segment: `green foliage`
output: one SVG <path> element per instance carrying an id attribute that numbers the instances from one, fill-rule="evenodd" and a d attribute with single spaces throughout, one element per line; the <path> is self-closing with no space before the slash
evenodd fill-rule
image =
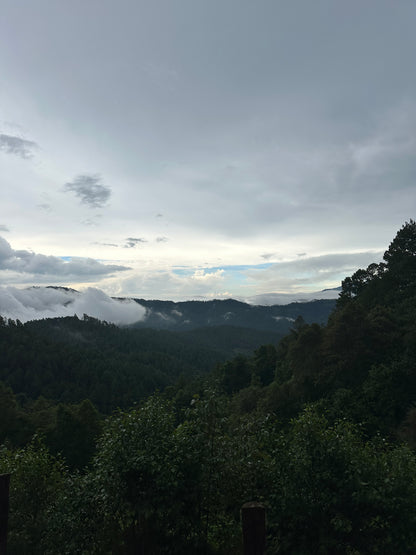
<path id="1" fill-rule="evenodd" d="M 271 344 L 260 346 L 255 352 L 253 357 L 249 358 L 242 355 L 238 355 L 232 359 L 217 367 L 215 374 L 218 384 L 226 394 L 233 394 L 251 385 L 266 385 L 272 382 L 275 373 L 277 358 L 276 347 Z"/>
<path id="2" fill-rule="evenodd" d="M 363 419 L 366 423 L 368 431 L 373 434 L 379 431 L 385 434 L 393 434 L 405 417 L 415 399 L 416 383 L 416 374 L 413 367 L 404 359 L 400 359 L 389 364 L 382 364 L 372 367 L 362 387 L 362 397 L 364 402 Z"/>
<path id="3" fill-rule="evenodd" d="M 416 278 L 416 223 L 413 219 L 403 225 L 390 245 L 383 258 L 386 261 L 387 269 L 392 276 L 394 284 L 399 288 L 399 292 L 404 292 L 408 293 L 410 288 L 414 293 Z"/>
<path id="4" fill-rule="evenodd" d="M 12 390 L 1 382 L 0 383 L 0 444 L 8 440 L 14 439 L 19 423 L 19 412 L 16 400 Z"/>
<path id="5" fill-rule="evenodd" d="M 85 400 L 78 405 L 69 406 L 60 404 L 57 409 L 55 425 L 50 427 L 46 438 L 47 445 L 53 454 L 60 454 L 65 460 L 70 467 L 83 468 L 91 459 L 95 451 L 95 442 L 100 434 L 102 425 L 100 416 L 97 410 L 89 400 Z"/>
<path id="6" fill-rule="evenodd" d="M 343 304 L 357 297 L 366 306 L 373 306 L 378 303 L 393 305 L 402 300 L 414 295 L 416 291 L 416 222 L 411 219 L 403 225 L 396 235 L 383 257 L 385 262 L 378 264 L 373 263 L 365 270 L 361 269 L 343 281 L 339 304 Z"/>
<path id="7" fill-rule="evenodd" d="M 40 398 L 35 402 L 0 384 L 0 440 L 16 447 L 37 430 L 42 430 L 52 453 L 61 453 L 69 463 L 70 471 L 38 441 L 16 451 L 1 447 L 0 472 L 12 472 L 10 545 L 12 553 L 77 554 L 184 554 L 229 555 L 241 553 L 240 507 L 247 501 L 261 501 L 268 509 L 268 554 L 329 554 L 416 553 L 416 544 L 416 428 L 416 325 L 414 319 L 416 308 L 416 223 L 411 220 L 399 231 L 380 264 L 373 264 L 343 281 L 342 295 L 326 327 L 297 319 L 290 333 L 276 345 L 268 344 L 257 349 L 252 357 L 240 354 L 215 368 L 211 375 L 189 380 L 193 365 L 181 367 L 168 345 L 161 352 L 153 332 L 138 330 L 126 333 L 95 320 L 58 322 L 41 324 L 54 341 L 39 340 L 38 328 L 0 320 L 0 346 L 8 345 L 1 370 L 11 385 L 29 383 L 30 396 L 36 391 L 59 392 L 60 405 Z M 116 412 L 103 423 L 91 401 L 71 402 L 89 387 L 103 410 L 110 410 L 119 399 L 124 407 L 158 385 L 170 383 L 163 394 L 153 395 L 133 410 Z M 48 346 L 39 375 L 30 370 L 30 343 Z M 176 345 L 173 352 L 184 349 L 184 360 L 195 355 L 194 365 L 199 365 L 207 352 Z M 51 353 L 59 338 L 63 363 Z M 80 368 L 77 348 L 85 358 Z M 101 431 L 95 455 L 92 450 Z M 118 364 L 110 357 L 119 353 Z"/>
<path id="8" fill-rule="evenodd" d="M 102 419 L 94 405 L 87 399 L 77 405 L 57 404 L 41 397 L 34 401 L 30 401 L 26 398 L 20 399 L 15 396 L 10 388 L 0 382 L 0 442 L 10 447 L 21 447 L 29 443 L 32 437 L 36 434 L 41 435 L 44 439 L 45 445 L 53 455 L 60 455 L 71 468 L 82 468 L 89 462 L 95 451 L 95 443 L 101 431 Z"/>
<path id="9" fill-rule="evenodd" d="M 379 438 L 365 444 L 353 425 L 343 420 L 330 427 L 325 419 L 317 414 L 310 408 L 292 423 L 290 430 L 281 436 L 276 455 L 276 466 L 272 488 L 269 499 L 272 534 L 270 552 L 305 554 L 314 553 L 330 554 L 343 553 L 414 553 L 416 546 L 416 458 L 408 449 L 400 447 L 392 448 Z"/>
<path id="10" fill-rule="evenodd" d="M 257 349 L 254 353 L 254 361 L 255 373 L 259 378 L 261 385 L 267 385 L 273 381 L 275 374 L 277 359 L 277 353 L 276 348 L 272 343 L 267 345 L 263 345 Z"/>
<path id="11" fill-rule="evenodd" d="M 378 430 L 392 437 L 398 433 L 398 428 L 411 407 L 416 395 L 416 325 L 414 319 L 416 308 L 416 223 L 411 220 L 401 228 L 384 256 L 385 262 L 371 265 L 365 270 L 359 270 L 352 276 L 344 280 L 340 299 L 326 326 L 296 322 L 291 332 L 279 343 L 277 350 L 275 380 L 264 391 L 262 406 L 287 421 L 291 417 L 295 417 L 300 407 L 310 402 L 319 402 L 333 420 L 342 415 L 362 425 L 370 436 Z M 341 403 L 341 392 L 350 392 L 343 399 Z"/>
<path id="12" fill-rule="evenodd" d="M 398 435 L 402 441 L 406 443 L 412 448 L 416 451 L 416 407 L 413 407 L 409 409 L 403 421 L 400 426 L 398 431 Z"/>
<path id="13" fill-rule="evenodd" d="M 239 355 L 231 360 L 226 362 L 222 367 L 218 368 L 217 373 L 221 387 L 223 388 L 225 392 L 229 394 L 234 393 L 247 386 L 250 384 L 254 370 L 252 363 L 246 357 Z"/>
<path id="14" fill-rule="evenodd" d="M 348 553 L 413 553 L 416 548 L 416 457 L 408 448 L 390 445 L 379 437 L 365 442 L 356 426 L 344 420 L 331 425 L 310 406 L 283 431 L 272 418 L 253 413 L 242 418 L 230 413 L 228 400 L 208 391 L 205 398 L 196 398 L 178 425 L 173 405 L 159 396 L 151 397 L 141 408 L 117 414 L 107 420 L 92 466 L 84 475 L 70 473 L 38 443 L 16 452 L 3 451 L 0 466 L 2 472 L 12 472 L 12 512 L 10 537 L 11 553 L 114 554 L 178 554 L 209 553 L 222 555 L 241 553 L 240 507 L 249 500 L 263 501 L 268 511 L 269 553 L 325 554 Z"/>
<path id="15" fill-rule="evenodd" d="M 155 300 L 135 299 L 148 310 L 146 320 L 134 324 L 135 327 L 149 327 L 159 329 L 184 330 L 196 339 L 202 335 L 206 337 L 216 338 L 223 347 L 232 344 L 239 349 L 245 349 L 250 345 L 250 352 L 259 345 L 272 341 L 286 334 L 289 330 L 291 321 L 301 315 L 308 322 L 325 323 L 335 304 L 333 299 L 324 299 L 301 303 L 295 302 L 285 305 L 262 306 L 249 304 L 232 299 L 205 301 L 192 301 L 178 302 Z M 259 343 L 253 345 L 253 338 L 264 337 Z"/>
<path id="16" fill-rule="evenodd" d="M 109 420 L 101 440 L 91 473 L 92 481 L 90 485 L 99 493 L 96 504 L 102 519 L 102 527 L 108 535 L 99 534 L 102 541 L 112 542 L 114 548 L 126 553 L 134 545 L 139 545 L 147 553 L 191 553 L 202 552 L 231 553 L 233 544 L 237 550 L 240 544 L 239 509 L 242 503 L 255 493 L 256 476 L 263 457 L 252 447 L 265 439 L 260 430 L 253 424 L 246 423 L 230 433 L 230 423 L 221 400 L 211 393 L 206 400 L 195 399 L 184 421 L 176 427 L 173 406 L 157 396 L 149 399 L 143 407 L 128 413 L 121 413 Z M 105 550 L 103 545 L 96 550 Z"/>
<path id="17" fill-rule="evenodd" d="M 165 532 L 159 525 L 153 526 L 159 515 L 164 517 L 168 530 L 172 526 L 170 513 L 175 507 L 175 493 L 178 469 L 173 458 L 173 440 L 174 416 L 165 401 L 158 397 L 152 397 L 142 408 L 125 414 L 121 413 L 109 420 L 99 443 L 98 453 L 94 462 L 93 471 L 95 480 L 99 482 L 101 490 L 100 508 L 106 519 L 107 530 L 112 530 L 113 541 L 117 536 L 116 529 L 124 531 L 133 529 L 135 540 L 152 549 L 148 542 L 159 541 L 160 535 L 164 536 Z M 122 544 L 124 539 L 122 535 L 118 541 Z"/>
<path id="18" fill-rule="evenodd" d="M 142 329 L 124 329 L 90 318 L 82 320 L 75 317 L 40 320 L 20 325 L 0 325 L 0 379 L 12 388 L 15 394 L 24 394 L 34 401 L 40 396 L 66 404 L 78 403 L 88 397 L 102 413 L 110 413 L 119 407 L 126 409 L 155 391 L 175 382 L 180 374 L 188 376 L 207 373 L 217 362 L 226 360 L 226 355 L 221 350 L 198 343 L 195 338 L 160 330 Z"/>
<path id="19" fill-rule="evenodd" d="M 136 552 L 178 554 L 210 553 L 225 554 L 239 553 L 241 548 L 239 513 L 241 505 L 255 496 L 264 499 L 270 487 L 271 467 L 273 462 L 266 449 L 274 433 L 271 421 L 263 417 L 250 417 L 231 421 L 225 401 L 209 391 L 205 399 L 195 398 L 183 421 L 176 426 L 173 405 L 158 396 L 152 397 L 139 409 L 113 416 L 106 423 L 93 464 L 86 474 L 69 480 L 70 493 L 60 497 L 54 508 L 53 516 L 49 523 L 48 544 L 51 551 L 61 549 L 61 553 L 132 553 Z"/>
<path id="20" fill-rule="evenodd" d="M 39 439 L 36 439 L 26 447 L 13 452 L 4 448 L 0 449 L 0 473 L 11 473 L 10 490 L 10 506 L 8 544 L 8 553 L 19 555 L 30 555 L 43 554 L 47 552 L 49 525 L 50 527 L 50 516 L 64 488 L 66 470 L 62 462 L 51 456 Z"/>

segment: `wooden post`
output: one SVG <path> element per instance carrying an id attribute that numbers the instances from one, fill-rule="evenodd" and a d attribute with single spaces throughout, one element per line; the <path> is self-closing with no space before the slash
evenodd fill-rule
<path id="1" fill-rule="evenodd" d="M 8 524 L 9 502 L 9 492 L 10 474 L 4 474 L 0 476 L 0 555 L 6 555 L 7 547 L 7 534 Z"/>
<path id="2" fill-rule="evenodd" d="M 264 506 L 256 502 L 248 502 L 243 505 L 241 511 L 242 519 L 244 555 L 263 555 L 265 551 L 266 539 L 266 531 L 265 510 Z"/>

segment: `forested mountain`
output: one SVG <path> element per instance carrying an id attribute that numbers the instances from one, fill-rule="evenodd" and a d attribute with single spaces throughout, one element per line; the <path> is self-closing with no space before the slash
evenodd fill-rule
<path id="1" fill-rule="evenodd" d="M 336 307 L 325 326 L 297 321 L 289 334 L 280 341 L 277 347 L 263 347 L 257 351 L 263 355 L 245 359 L 244 368 L 236 374 L 239 383 L 233 384 L 227 369 L 237 362 L 241 366 L 241 358 L 226 363 L 219 372 L 221 382 L 227 391 L 238 393 L 234 399 L 235 405 L 249 395 L 253 406 L 260 407 L 262 411 L 273 411 L 283 422 L 295 416 L 306 404 L 314 403 L 333 421 L 340 417 L 358 423 L 369 436 L 380 430 L 392 438 L 410 434 L 416 414 L 416 225 L 412 220 L 401 229 L 385 254 L 383 262 L 358 271 L 343 281 L 341 294 Z M 255 376 L 268 376 L 266 387 L 262 388 L 251 385 Z M 245 371 L 245 383 L 241 378 Z"/>
<path id="2" fill-rule="evenodd" d="M 232 350 L 217 349 L 202 340 L 166 331 L 158 331 L 147 329 L 124 329 L 87 317 L 80 321 L 77 316 L 28 322 L 24 324 L 2 321 L 0 328 L 0 379 L 12 388 L 14 392 L 35 399 L 40 396 L 62 402 L 78 402 L 85 398 L 90 398 L 102 412 L 110 412 L 118 407 L 126 408 L 154 391 L 174 382 L 180 374 L 188 377 L 208 372 L 218 362 L 225 360 Z"/>
<path id="3" fill-rule="evenodd" d="M 190 373 L 130 410 L 120 411 L 103 420 L 89 401 L 52 407 L 28 405 L 25 409 L 7 386 L 0 389 L 3 412 L 18 429 L 32 411 L 45 435 L 16 450 L 10 443 L 0 451 L 0 472 L 12 472 L 10 535 L 11 553 L 202 554 L 229 555 L 241 553 L 240 507 L 247 501 L 261 501 L 267 509 L 267 554 L 416 554 L 416 224 L 412 219 L 401 227 L 379 264 L 372 264 L 344 280 L 340 297 L 326 325 L 306 322 L 299 317 L 279 343 L 259 346 L 252 355 L 239 354 L 193 379 Z M 55 424 L 48 429 L 41 416 L 54 414 Z M 189 331 L 195 343 L 200 332 Z M 8 334 L 13 327 L 4 325 L 1 331 Z M 103 325 L 87 319 L 87 326 Z"/>
<path id="4" fill-rule="evenodd" d="M 134 299 L 147 309 L 146 317 L 140 322 L 135 323 L 134 327 L 150 327 L 158 329 L 189 330 L 202 327 L 223 326 L 237 326 L 252 329 L 274 331 L 282 335 L 289 331 L 295 319 L 300 316 L 308 323 L 314 323 L 322 324 L 326 322 L 336 303 L 333 299 L 324 299 L 306 302 L 295 302 L 285 305 L 262 306 L 249 304 L 232 299 L 204 301 L 189 301 L 179 302 L 155 300 Z"/>
<path id="5" fill-rule="evenodd" d="M 186 377 L 205 374 L 215 366 L 238 353 L 248 355 L 264 343 L 276 344 L 300 314 L 306 320 L 316 317 L 320 322 L 327 319 L 333 301 L 317 301 L 310 303 L 295 303 L 287 306 L 257 307 L 231 300 L 221 301 L 171 303 L 166 301 L 140 301 L 149 309 L 145 323 L 123 328 L 85 316 L 82 320 L 75 316 L 30 321 L 24 324 L 0 319 L 0 380 L 12 388 L 15 393 L 33 400 L 40 396 L 66 403 L 77 403 L 88 397 L 104 414 L 118 408 L 126 408 L 157 390 L 173 384 L 180 374 Z M 152 323 L 158 330 L 150 329 Z M 176 332 L 161 328 L 180 330 Z M 206 327 L 197 327 L 201 323 Z M 248 327 L 241 327 L 244 322 Z"/>

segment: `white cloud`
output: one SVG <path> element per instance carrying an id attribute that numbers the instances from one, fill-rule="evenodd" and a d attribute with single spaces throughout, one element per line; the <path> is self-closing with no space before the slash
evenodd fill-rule
<path id="1" fill-rule="evenodd" d="M 127 325 L 141 320 L 145 317 L 146 309 L 132 300 L 120 300 L 112 299 L 99 289 L 89 288 L 82 292 L 52 288 L 36 288 L 20 289 L 13 287 L 0 287 L 0 314 L 5 318 L 18 319 L 23 322 L 31 320 L 78 315 L 81 319 L 84 314 L 119 325 Z"/>
<path id="2" fill-rule="evenodd" d="M 341 285 L 342 280 L 351 275 L 359 268 L 366 268 L 371 262 L 380 262 L 384 251 L 363 251 L 365 252 L 335 253 L 316 256 L 294 254 L 291 259 L 278 262 L 249 265 L 228 265 L 216 267 L 194 268 L 188 267 L 160 270 L 138 267 L 125 273 L 101 281 L 100 285 L 107 293 L 119 296 L 154 299 L 188 300 L 194 298 L 226 298 L 251 299 L 260 295 L 263 300 L 275 298 L 276 302 L 284 304 L 293 300 L 304 300 L 314 298 L 332 298 L 337 296 L 337 292 L 319 293 L 325 289 L 335 288 Z"/>
<path id="3" fill-rule="evenodd" d="M 305 256 L 292 260 L 275 263 L 266 269 L 253 269 L 246 272 L 247 277 L 255 284 L 255 288 L 261 294 L 279 293 L 277 294 L 288 293 L 302 296 L 304 292 L 307 297 L 318 290 L 340 286 L 343 279 L 353 273 L 359 268 L 366 268 L 370 263 L 381 261 L 383 252 L 368 251 L 370 252 L 343 253 L 329 254 L 318 256 Z"/>
<path id="4" fill-rule="evenodd" d="M 115 291 L 116 296 L 126 296 L 140 298 L 162 299 L 183 300 L 202 297 L 210 298 L 215 297 L 231 296 L 224 286 L 224 270 L 209 270 L 199 269 L 182 273 L 170 270 L 158 271 L 147 271 L 143 269 L 138 269 L 129 273 L 128 277 L 122 277 L 105 280 L 100 285 L 106 291 Z"/>
<path id="5" fill-rule="evenodd" d="M 313 291 L 306 293 L 270 293 L 261 294 L 241 299 L 241 300 L 250 304 L 266 306 L 277 305 L 286 305 L 295 302 L 304 302 L 325 299 L 337 299 L 340 291 L 333 289 L 322 291 Z"/>

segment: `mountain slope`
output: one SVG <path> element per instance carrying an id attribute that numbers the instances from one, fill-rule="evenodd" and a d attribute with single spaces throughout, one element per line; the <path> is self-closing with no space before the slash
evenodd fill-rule
<path id="1" fill-rule="evenodd" d="M 150 327 L 158 329 L 183 330 L 190 330 L 200 327 L 223 326 L 237 326 L 251 329 L 272 331 L 282 334 L 287 333 L 299 315 L 308 323 L 325 323 L 336 304 L 336 300 L 330 299 L 282 305 L 263 306 L 247 304 L 233 299 L 205 301 L 189 301 L 179 302 L 155 300 L 135 299 L 137 303 L 145 307 L 147 311 L 145 319 L 132 325 L 136 327 Z"/>

